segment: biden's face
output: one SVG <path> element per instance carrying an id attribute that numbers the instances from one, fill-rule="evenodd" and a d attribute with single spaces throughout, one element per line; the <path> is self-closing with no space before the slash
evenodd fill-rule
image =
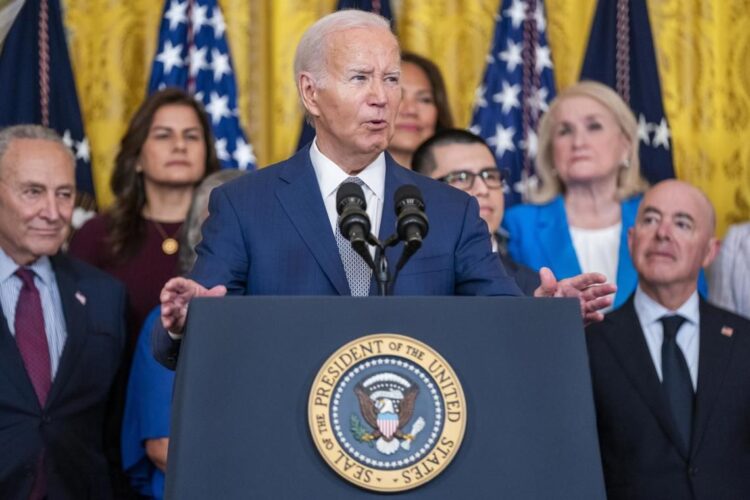
<path id="1" fill-rule="evenodd" d="M 318 146 L 324 154 L 342 167 L 355 166 L 364 167 L 386 148 L 394 132 L 395 120 L 401 97 L 400 78 L 400 54 L 397 41 L 390 31 L 384 28 L 356 28 L 331 33 L 326 40 L 325 70 L 323 80 L 312 83 L 306 104 L 315 124 Z"/>

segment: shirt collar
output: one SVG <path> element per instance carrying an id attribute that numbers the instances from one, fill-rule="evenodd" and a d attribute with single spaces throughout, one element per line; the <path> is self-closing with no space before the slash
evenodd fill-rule
<path id="1" fill-rule="evenodd" d="M 638 284 L 634 298 L 634 306 L 643 324 L 649 326 L 654 323 L 659 321 L 662 316 L 678 314 L 694 325 L 699 325 L 699 300 L 697 290 L 693 292 L 689 298 L 675 311 L 669 310 L 647 295 Z"/>
<path id="2" fill-rule="evenodd" d="M 322 195 L 326 198 L 336 192 L 340 184 L 350 176 L 340 167 L 322 153 L 317 146 L 317 138 L 313 141 L 310 151 L 310 157 Z M 384 152 L 381 152 L 373 162 L 365 167 L 357 176 L 374 195 L 381 201 L 384 199 L 385 169 L 386 165 Z"/>
<path id="3" fill-rule="evenodd" d="M 35 272 L 35 273 L 47 286 L 53 282 L 54 274 L 50 259 L 46 256 L 40 257 L 30 265 L 26 266 Z M 0 283 L 3 283 L 13 276 L 16 271 L 20 266 L 0 248 Z"/>

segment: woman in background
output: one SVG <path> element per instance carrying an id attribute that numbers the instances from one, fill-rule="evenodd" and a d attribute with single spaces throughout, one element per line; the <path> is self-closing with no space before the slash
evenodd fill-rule
<path id="1" fill-rule="evenodd" d="M 180 89 L 168 88 L 155 93 L 146 99 L 134 115 L 122 140 L 111 181 L 115 202 L 109 211 L 92 219 L 73 235 L 69 253 L 110 273 L 125 283 L 129 298 L 128 325 L 130 353 L 134 347 L 136 335 L 150 310 L 159 303 L 159 293 L 165 282 L 176 274 L 180 231 L 197 185 L 206 175 L 219 169 L 219 164 L 214 148 L 210 123 L 201 105 Z"/>
<path id="2" fill-rule="evenodd" d="M 166 470 L 172 395 L 175 373 L 158 363 L 153 357 L 151 345 L 151 333 L 153 325 L 160 317 L 160 310 L 157 306 L 148 316 L 138 338 L 128 383 L 122 429 L 121 442 L 123 468 L 135 490 L 148 498 L 162 498 L 164 494 L 164 475 Z M 179 274 L 185 274 L 191 270 L 196 258 L 195 249 L 201 238 L 201 225 L 208 215 L 208 203 L 210 192 L 216 187 L 246 172 L 232 169 L 225 169 L 208 176 L 196 190 L 185 223 L 179 254 Z"/>
<path id="3" fill-rule="evenodd" d="M 710 301 L 720 306 L 743 316 L 750 318 L 750 222 L 730 226 L 722 242 L 719 254 L 710 269 L 709 277 Z"/>
<path id="4" fill-rule="evenodd" d="M 537 270 L 544 266 L 549 267 L 558 279 L 566 278 L 585 272 L 600 272 L 618 286 L 613 307 L 621 305 L 635 290 L 637 277 L 630 258 L 627 242 L 627 231 L 634 223 L 641 196 L 647 185 L 639 171 L 637 123 L 631 110 L 615 91 L 600 83 L 584 81 L 567 88 L 557 96 L 540 122 L 537 173 L 541 182 L 531 199 L 538 204 L 519 205 L 507 211 L 503 224 L 510 236 L 509 253 L 514 260 Z"/>
<path id="5" fill-rule="evenodd" d="M 415 54 L 406 52 L 401 55 L 401 76 L 400 81 L 403 91 L 402 98 L 395 124 L 395 132 L 387 150 L 400 165 L 410 168 L 412 155 L 419 145 L 439 130 L 454 127 L 443 78 L 437 66 L 427 59 Z"/>

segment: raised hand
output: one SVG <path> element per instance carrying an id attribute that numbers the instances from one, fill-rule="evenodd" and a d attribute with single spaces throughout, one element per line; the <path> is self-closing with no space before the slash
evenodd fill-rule
<path id="1" fill-rule="evenodd" d="M 178 277 L 169 280 L 164 286 L 160 294 L 161 308 L 161 318 L 162 324 L 166 330 L 174 334 L 182 334 L 184 327 L 189 303 L 192 298 L 199 297 L 213 296 L 218 297 L 226 295 L 226 287 L 222 285 L 218 285 L 210 289 L 204 287 L 198 283 L 190 279 Z"/>
<path id="2" fill-rule="evenodd" d="M 601 310 L 610 306 L 613 301 L 613 295 L 617 289 L 616 285 L 606 282 L 606 277 L 600 273 L 585 273 L 558 281 L 550 269 L 545 267 L 539 271 L 541 283 L 534 293 L 534 297 L 574 297 L 580 300 L 582 317 L 585 325 L 602 320 L 604 316 Z"/>

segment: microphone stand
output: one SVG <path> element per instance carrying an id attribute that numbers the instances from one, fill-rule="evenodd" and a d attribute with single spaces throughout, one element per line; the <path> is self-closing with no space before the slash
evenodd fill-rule
<path id="1" fill-rule="evenodd" d="M 394 246 L 400 241 L 396 234 L 392 235 L 386 240 L 382 242 L 371 233 L 368 237 L 368 243 L 376 247 L 373 262 L 371 266 L 378 288 L 379 296 L 386 296 L 391 294 L 391 287 L 395 278 L 391 276 L 388 261 L 385 252 L 386 248 Z"/>

